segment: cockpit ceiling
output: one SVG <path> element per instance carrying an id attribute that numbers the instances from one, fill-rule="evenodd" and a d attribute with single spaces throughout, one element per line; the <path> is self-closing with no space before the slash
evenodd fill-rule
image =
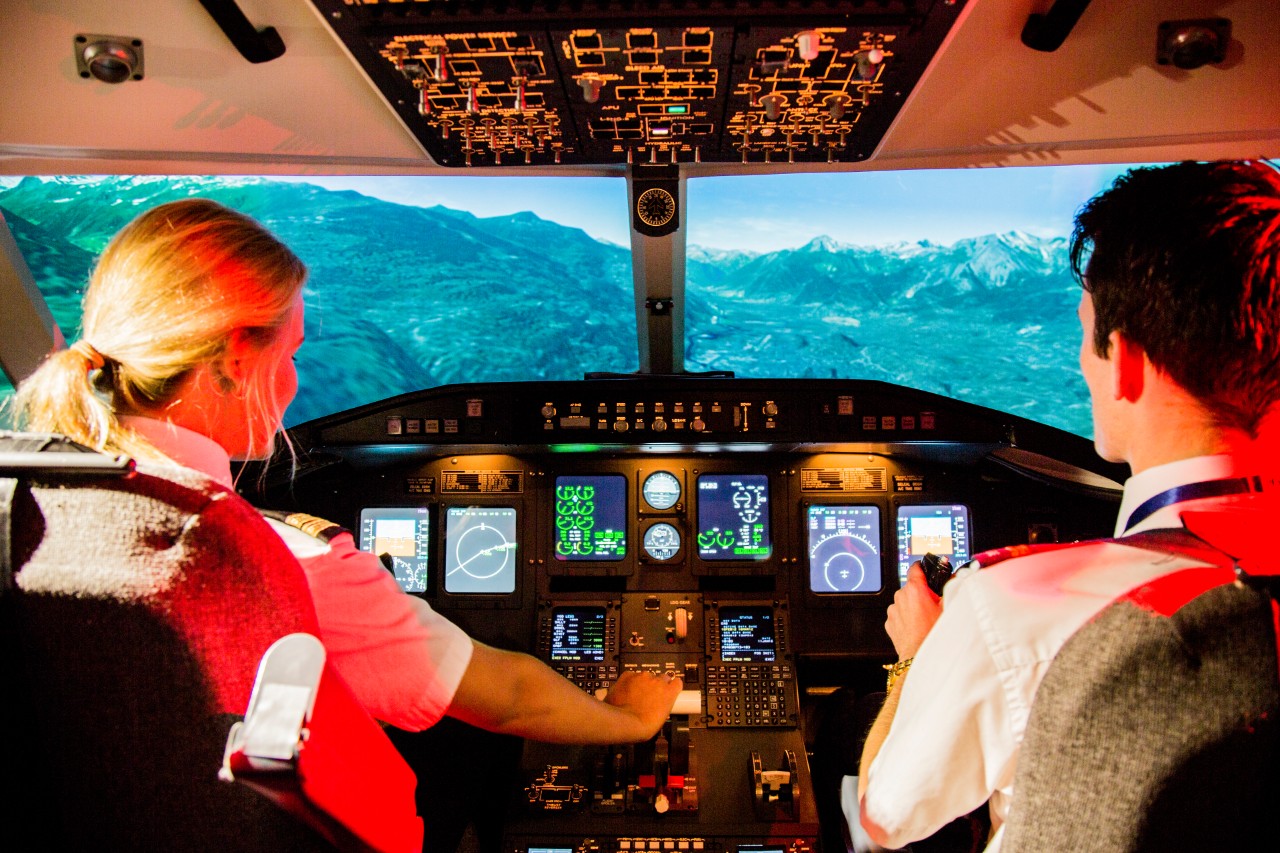
<path id="1" fill-rule="evenodd" d="M 724 0 L 641 2 L 502 2 L 312 0 L 387 102 L 439 166 L 478 167 L 653 163 L 852 163 L 870 158 L 968 0 L 855 0 L 851 2 L 731 2 Z"/>

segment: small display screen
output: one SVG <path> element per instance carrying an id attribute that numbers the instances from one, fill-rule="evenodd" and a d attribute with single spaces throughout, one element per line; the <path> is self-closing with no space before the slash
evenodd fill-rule
<path id="1" fill-rule="evenodd" d="M 767 663 L 776 661 L 775 621 L 772 608 L 765 606 L 720 607 L 719 615 L 720 661 L 726 663 Z"/>
<path id="2" fill-rule="evenodd" d="M 957 504 L 939 505 L 900 506 L 897 512 L 898 570 L 900 584 L 905 582 L 910 565 L 928 553 L 947 557 L 955 568 L 971 559 L 968 506 Z"/>
<path id="3" fill-rule="evenodd" d="M 374 554 L 387 563 L 401 589 L 407 592 L 417 593 L 426 591 L 428 578 L 430 526 L 428 507 L 406 507 L 402 508 L 366 508 L 361 511 L 358 541 L 360 549 Z"/>
<path id="4" fill-rule="evenodd" d="M 699 555 L 703 560 L 763 560 L 771 556 L 771 543 L 769 513 L 769 487 L 767 475 L 701 475 L 697 484 L 698 543 Z"/>
<path id="5" fill-rule="evenodd" d="M 559 476 L 555 483 L 555 558 L 562 561 L 615 561 L 623 559 L 626 553 L 626 478 L 620 475 L 602 476 Z"/>
<path id="6" fill-rule="evenodd" d="M 516 510 L 512 507 L 455 506 L 447 508 L 444 550 L 444 590 L 450 593 L 468 593 L 497 594 L 514 592 L 516 583 L 517 549 L 517 527 Z"/>
<path id="7" fill-rule="evenodd" d="M 603 607 L 556 607 L 552 614 L 550 658 L 554 662 L 601 662 L 605 660 L 606 646 L 606 613 Z"/>
<path id="8" fill-rule="evenodd" d="M 877 506 L 835 505 L 811 505 L 807 514 L 809 574 L 809 590 L 818 594 L 877 592 L 881 589 L 881 564 L 880 511 Z"/>

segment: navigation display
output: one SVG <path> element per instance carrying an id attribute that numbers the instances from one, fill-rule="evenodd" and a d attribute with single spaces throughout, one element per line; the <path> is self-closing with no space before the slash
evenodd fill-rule
<path id="1" fill-rule="evenodd" d="M 764 475 L 717 475 L 700 475 L 697 482 L 698 554 L 704 560 L 764 560 L 771 555 L 768 478 Z"/>
<path id="2" fill-rule="evenodd" d="M 807 514 L 809 577 L 809 591 L 819 594 L 878 592 L 881 588 L 881 562 L 880 511 L 877 506 L 837 505 L 811 505 Z"/>
<path id="3" fill-rule="evenodd" d="M 517 545 L 516 510 L 512 507 L 455 506 L 447 508 L 444 550 L 444 590 L 449 593 L 475 593 L 502 594 L 514 592 L 516 583 Z"/>
<path id="4" fill-rule="evenodd" d="M 586 606 L 582 607 L 558 607 L 553 610 L 551 630 L 550 661 L 555 662 L 604 662 L 606 650 L 606 613 L 603 607 Z"/>
<path id="5" fill-rule="evenodd" d="M 600 476 L 558 476 L 555 481 L 555 558 L 562 561 L 616 561 L 624 558 L 627 548 L 626 525 L 626 477 L 619 475 Z"/>
<path id="6" fill-rule="evenodd" d="M 401 589 L 406 592 L 417 593 L 426 591 L 428 579 L 430 528 L 428 507 L 405 507 L 401 508 L 365 508 L 361 510 L 358 548 L 376 555 L 387 563 Z"/>
<path id="7" fill-rule="evenodd" d="M 769 663 L 776 661 L 775 623 L 772 608 L 765 606 L 720 607 L 719 614 L 720 659 L 723 663 Z"/>
<path id="8" fill-rule="evenodd" d="M 898 568 L 900 585 L 905 582 L 910 565 L 928 553 L 949 558 L 953 567 L 958 567 L 970 559 L 969 508 L 962 504 L 900 506 L 897 512 Z"/>

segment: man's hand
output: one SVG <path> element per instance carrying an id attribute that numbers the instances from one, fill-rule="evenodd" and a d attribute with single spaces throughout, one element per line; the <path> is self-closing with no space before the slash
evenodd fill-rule
<path id="1" fill-rule="evenodd" d="M 656 733 L 668 717 L 684 683 L 680 677 L 670 677 L 646 672 L 624 671 L 608 692 L 603 701 L 635 716 L 649 733 L 641 739 L 646 739 Z"/>
<path id="2" fill-rule="evenodd" d="M 894 602 L 887 610 L 885 628 L 901 660 L 912 658 L 942 612 L 942 600 L 930 590 L 920 563 L 916 562 L 910 566 L 906 582 L 894 595 Z"/>

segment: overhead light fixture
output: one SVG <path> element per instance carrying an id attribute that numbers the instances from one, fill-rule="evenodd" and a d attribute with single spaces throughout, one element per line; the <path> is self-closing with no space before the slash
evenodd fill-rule
<path id="1" fill-rule="evenodd" d="M 1157 63 L 1163 65 L 1171 64 L 1177 68 L 1185 70 L 1195 69 L 1207 64 L 1217 64 L 1225 59 L 1227 47 L 1231 39 L 1231 21 L 1223 18 L 1165 21 L 1158 26 Z"/>
<path id="2" fill-rule="evenodd" d="M 123 36 L 77 34 L 73 42 L 77 70 L 83 79 L 93 78 L 106 83 L 116 84 L 131 80 L 142 80 L 144 75 L 143 62 L 143 42 L 139 39 Z"/>

